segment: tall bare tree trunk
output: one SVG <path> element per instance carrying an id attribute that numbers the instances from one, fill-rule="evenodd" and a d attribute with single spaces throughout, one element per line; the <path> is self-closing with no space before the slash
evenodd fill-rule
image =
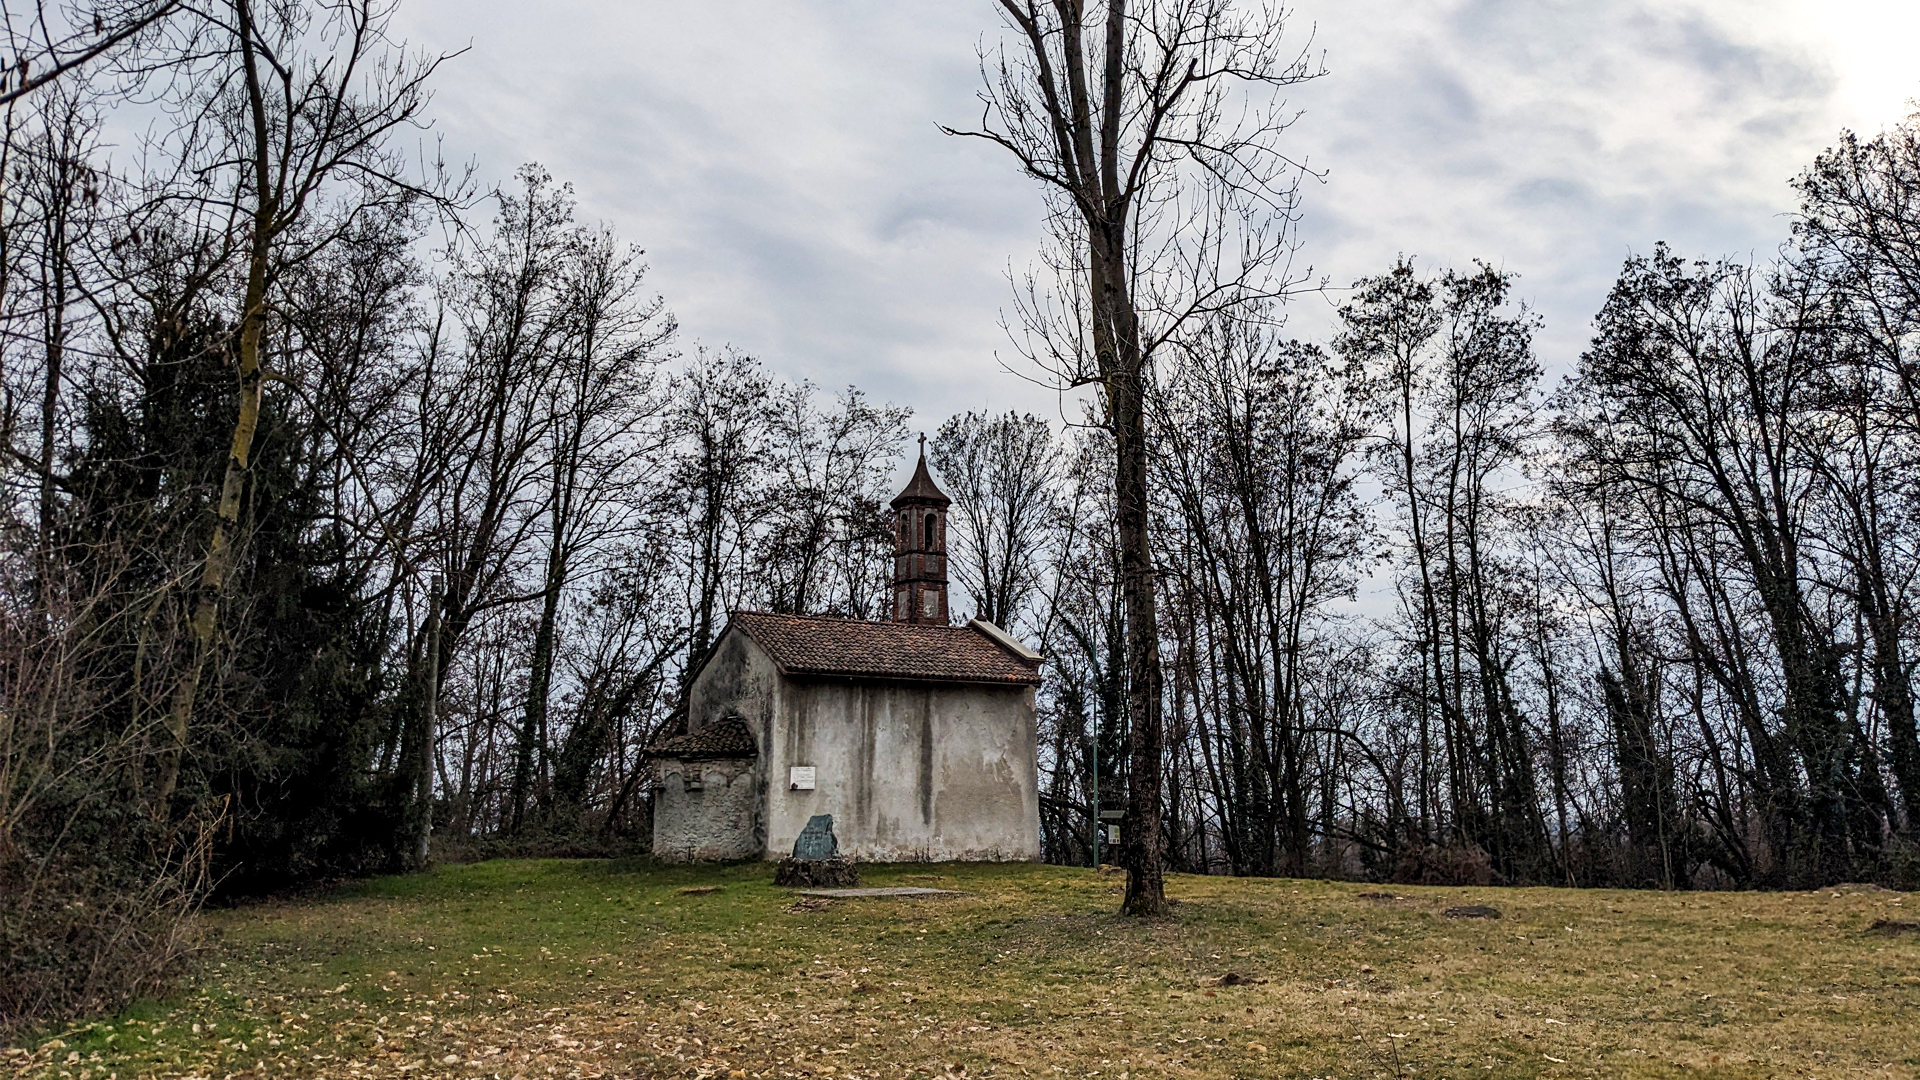
<path id="1" fill-rule="evenodd" d="M 1127 882 L 1122 911 L 1130 915 L 1159 916 L 1169 910 L 1164 894 L 1165 840 L 1162 825 L 1163 758 L 1164 754 L 1163 672 L 1160 662 L 1155 578 L 1149 535 L 1148 468 L 1142 378 L 1137 368 L 1109 378 L 1116 457 L 1117 528 L 1122 568 L 1122 590 L 1126 611 L 1130 757 L 1123 845 Z"/>
<path id="2" fill-rule="evenodd" d="M 521 726 L 516 738 L 514 768 L 510 786 L 508 831 L 518 834 L 524 826 L 535 782 L 536 751 L 543 755 L 557 627 L 558 605 L 567 574 L 563 530 L 566 526 L 561 497 L 555 493 L 553 513 L 553 533 L 544 576 L 544 595 L 530 658 L 529 685 Z"/>
<path id="3" fill-rule="evenodd" d="M 55 143 L 50 133 L 48 152 L 58 158 L 49 164 L 53 184 L 45 235 L 44 263 L 47 279 L 43 285 L 46 297 L 45 364 L 39 455 L 39 540 L 41 588 L 45 598 L 53 563 L 53 528 L 56 510 L 55 491 L 55 456 L 59 403 L 66 336 L 67 283 L 69 271 L 67 226 L 71 192 L 71 174 L 77 163 L 66 159 L 65 139 Z"/>
<path id="4" fill-rule="evenodd" d="M 443 579 L 437 574 L 431 578 L 426 631 L 425 683 L 416 721 L 414 740 L 413 842 L 412 865 L 414 869 L 425 869 L 429 864 L 432 827 L 434 744 L 440 695 L 441 616 L 444 603 Z"/>
<path id="5" fill-rule="evenodd" d="M 267 107 L 257 69 L 251 0 L 234 0 L 235 30 L 242 63 L 253 144 L 250 163 L 254 203 L 250 226 L 247 273 L 235 357 L 237 415 L 214 521 L 200 578 L 194 593 L 188 657 L 172 693 L 166 723 L 168 741 L 161 754 L 151 810 L 157 817 L 164 817 L 177 783 L 203 670 L 215 652 L 220 602 L 237 555 L 242 499 L 250 471 L 252 447 L 258 426 L 264 379 L 260 358 L 269 260 L 275 213 L 275 189 L 270 157 Z"/>

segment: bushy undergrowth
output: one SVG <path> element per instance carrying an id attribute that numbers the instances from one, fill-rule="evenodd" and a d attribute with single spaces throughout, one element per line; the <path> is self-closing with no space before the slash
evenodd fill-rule
<path id="1" fill-rule="evenodd" d="M 165 991 L 184 973 L 202 941 L 194 917 L 199 891 L 193 875 L 179 866 L 146 868 L 149 872 L 68 862 L 40 863 L 18 857 L 0 864 L 0 1037 L 42 1024 L 111 1012 L 140 997 Z"/>

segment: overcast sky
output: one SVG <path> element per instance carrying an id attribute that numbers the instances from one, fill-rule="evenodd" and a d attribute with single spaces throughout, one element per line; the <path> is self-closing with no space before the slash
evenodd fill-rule
<path id="1" fill-rule="evenodd" d="M 1038 242 L 1039 194 L 993 146 L 941 136 L 934 125 L 978 118 L 976 47 L 999 33 L 990 0 L 680 0 L 405 0 L 399 28 L 414 46 L 469 50 L 441 73 L 433 112 L 450 155 L 473 158 L 488 182 L 505 182 L 522 161 L 538 161 L 576 188 L 582 219 L 606 221 L 647 251 L 652 279 L 684 326 L 682 346 L 734 344 L 786 375 L 834 388 L 850 383 L 915 409 L 918 428 L 968 408 L 1058 411 L 1054 396 L 1002 369 L 1014 360 L 999 322 L 1010 295 L 1006 274 L 1029 264 Z M 1920 94 L 1920 3 L 1859 0 L 1484 0 L 1477 2 L 1301 1 L 1288 28 L 1324 52 L 1328 76 L 1291 96 L 1303 112 L 1290 148 L 1327 175 L 1306 193 L 1302 256 L 1337 287 L 1386 267 L 1402 252 L 1435 267 L 1484 259 L 1520 275 L 1519 291 L 1548 321 L 1540 349 L 1551 372 L 1566 369 L 1623 258 L 1665 239 L 1685 254 L 1766 257 L 1786 235 L 1790 177 L 1844 127 L 1870 133 L 1896 121 Z M 1295 328 L 1304 336 L 1323 335 L 1337 292 L 1295 301 Z"/>

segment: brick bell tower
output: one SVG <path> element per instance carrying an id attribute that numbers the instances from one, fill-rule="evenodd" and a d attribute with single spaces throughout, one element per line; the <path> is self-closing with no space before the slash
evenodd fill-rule
<path id="1" fill-rule="evenodd" d="M 950 625 L 945 527 L 950 500 L 932 481 L 925 458 L 925 434 L 920 435 L 920 456 L 911 481 L 891 503 L 895 513 L 895 551 L 893 581 L 893 621 L 914 624 Z"/>

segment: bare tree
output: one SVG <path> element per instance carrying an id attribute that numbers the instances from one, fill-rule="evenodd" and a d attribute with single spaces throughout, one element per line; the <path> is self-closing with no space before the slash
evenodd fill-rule
<path id="1" fill-rule="evenodd" d="M 773 382 L 755 359 L 737 351 L 700 351 L 674 380 L 667 424 L 675 442 L 671 491 L 660 511 L 683 522 L 686 597 L 691 619 L 685 671 L 687 678 L 704 660 L 731 600 L 738 601 L 742 590 L 740 569 L 748 551 L 765 469 L 766 443 L 771 425 Z"/>
<path id="2" fill-rule="evenodd" d="M 177 156 L 179 178 L 159 191 L 147 214 L 185 210 L 209 236 L 222 237 L 237 265 L 238 294 L 231 310 L 237 411 L 230 451 L 190 615 L 192 653 L 181 668 L 167 713 L 172 746 L 162 755 L 152 802 L 162 814 L 175 788 L 203 670 L 215 658 L 220 601 L 233 568 L 262 396 L 271 373 L 262 362 L 262 339 L 269 321 L 268 294 L 281 268 L 318 257 L 358 219 L 429 194 L 391 145 L 393 135 L 418 123 L 428 100 L 425 85 L 440 59 L 404 56 L 388 36 L 391 6 L 379 0 L 320 6 L 297 0 L 232 0 L 200 12 L 191 45 L 171 75 L 174 141 L 162 147 Z"/>
<path id="3" fill-rule="evenodd" d="M 571 626 L 578 648 L 569 649 L 566 671 L 573 690 L 568 727 L 555 756 L 547 816 L 557 827 L 581 823 L 590 810 L 598 810 L 602 833 L 620 828 L 622 815 L 637 802 L 633 792 L 649 772 L 640 752 L 656 738 L 673 715 L 677 689 L 670 665 L 681 656 L 686 642 L 684 612 L 677 606 L 674 553 L 657 536 L 627 546 L 594 583 Z"/>
<path id="4" fill-rule="evenodd" d="M 1690 880 L 1691 844 L 1672 749 L 1674 741 L 1666 658 L 1659 638 L 1657 577 L 1632 543 L 1631 511 L 1621 504 L 1633 498 L 1576 458 L 1560 452 L 1573 443 L 1568 430 L 1558 430 L 1549 490 L 1554 520 L 1541 554 L 1556 565 L 1557 593 L 1574 599 L 1572 610 L 1591 639 L 1592 675 L 1611 744 L 1620 823 L 1626 840 L 1614 876 L 1621 884 L 1686 887 Z M 1559 829 L 1563 845 L 1571 839 L 1572 831 L 1563 823 Z M 1595 823 L 1586 822 L 1580 832 L 1590 833 Z M 1578 661 L 1563 657 L 1569 669 Z"/>
<path id="5" fill-rule="evenodd" d="M 41 3 L 0 7 L 0 28 L 4 33 L 10 68 L 0 67 L 0 105 L 9 106 L 58 80 L 76 78 L 88 67 L 117 66 L 139 70 L 146 65 L 137 46 L 147 44 L 167 18 L 185 14 L 186 6 L 179 0 L 107 0 L 84 7 Z"/>
<path id="6" fill-rule="evenodd" d="M 945 421 L 932 443 L 931 461 L 954 500 L 951 561 L 979 616 L 1013 631 L 1028 619 L 1039 590 L 1042 559 L 1055 524 L 1061 453 L 1050 425 L 1040 417 L 1010 413 L 998 417 L 970 411 Z"/>
<path id="7" fill-rule="evenodd" d="M 90 250 L 110 227 L 109 208 L 101 203 L 106 178 L 96 164 L 100 120 L 97 106 L 79 87 L 63 86 L 43 93 L 32 125 L 16 147 L 10 144 L 0 167 L 10 169 L 12 181 L 0 206 L 0 296 L 5 302 L 3 317 L 15 334 L 6 382 L 26 377 L 19 362 L 38 368 L 38 395 L 29 395 L 25 386 L 9 385 L 5 389 L 37 398 L 37 444 L 27 453 L 9 436 L 0 451 L 36 475 L 36 535 L 41 569 L 50 582 L 55 573 L 52 550 L 58 518 L 58 490 L 62 482 L 58 454 L 63 427 L 62 406 L 68 395 L 67 353 L 79 335 L 76 322 L 85 315 L 84 294 Z M 19 426 L 13 410 L 8 410 L 7 429 Z M 30 351 L 18 345 L 31 341 L 38 347 Z"/>
<path id="8" fill-rule="evenodd" d="M 829 610 L 860 619 L 874 615 L 887 584 L 882 578 L 884 552 L 890 550 L 890 517 L 886 510 L 887 486 L 905 434 L 909 409 L 871 402 L 858 388 L 848 387 L 828 409 L 818 406 L 813 385 L 803 382 L 774 393 L 759 541 L 773 610 L 803 614 Z"/>
<path id="9" fill-rule="evenodd" d="M 444 562 L 448 585 L 440 661 L 443 672 L 462 662 L 468 633 L 491 613 L 542 597 L 547 590 L 520 577 L 547 523 L 557 479 L 549 470 L 554 441 L 564 422 L 553 411 L 566 325 L 565 272 L 570 243 L 571 197 L 536 165 L 521 169 L 519 191 L 500 194 L 492 238 L 460 256 L 445 299 L 457 326 L 457 341 L 430 338 L 429 382 L 434 397 L 424 412 L 423 466 L 440 476 L 434 487 L 438 558 Z M 515 726 L 515 767 L 507 774 L 529 784 L 535 745 L 521 723 Z M 523 814 L 530 788 L 522 786 L 513 802 Z M 395 731 L 412 744 L 414 733 Z M 443 347 L 455 355 L 440 359 Z"/>
<path id="10" fill-rule="evenodd" d="M 1309 687 L 1329 657 L 1328 608 L 1352 594 L 1374 537 L 1355 490 L 1358 456 L 1368 427 L 1350 376 L 1315 347 L 1281 339 L 1268 328 L 1224 322 L 1183 353 L 1181 366 L 1164 388 L 1157 418 L 1168 502 L 1167 591 L 1176 610 L 1176 694 L 1197 723 L 1207 784 L 1219 809 L 1224 860 L 1235 873 L 1305 875 L 1312 859 L 1310 757 L 1324 734 L 1310 718 Z"/>
<path id="11" fill-rule="evenodd" d="M 1764 828 L 1762 857 L 1729 859 L 1737 865 L 1755 862 L 1762 880 L 1830 882 L 1878 848 L 1885 814 L 1877 770 L 1848 711 L 1839 611 L 1819 597 L 1817 479 L 1803 449 L 1831 441 L 1806 437 L 1820 375 L 1831 359 L 1821 338 L 1795 317 L 1782 320 L 1777 303 L 1751 268 L 1729 263 L 1687 265 L 1662 247 L 1651 258 L 1630 260 L 1601 314 L 1595 344 L 1583 357 L 1576 387 L 1583 426 L 1580 452 L 1648 512 L 1643 534 L 1662 565 L 1663 588 L 1680 621 L 1687 658 L 1738 719 L 1737 735 L 1753 758 L 1747 778 Z M 1734 829 L 1722 829 L 1723 846 L 1731 852 L 1746 843 Z"/>
<path id="12" fill-rule="evenodd" d="M 530 674 L 511 791 L 510 830 L 520 829 L 534 785 L 536 749 L 543 760 L 549 743 L 547 718 L 559 624 L 559 605 L 574 575 L 597 568 L 580 564 L 591 553 L 608 550 L 634 530 L 637 507 L 628 495 L 645 463 L 662 448 L 651 423 L 659 407 L 651 376 L 676 328 L 659 298 L 642 295 L 638 252 L 624 252 L 605 229 L 576 232 L 568 246 L 559 289 L 561 332 L 547 406 L 553 422 L 547 434 L 547 548 L 541 580 L 540 610 L 529 661 Z"/>
<path id="13" fill-rule="evenodd" d="M 1388 273 L 1362 281 L 1341 313 L 1346 329 L 1335 345 L 1364 370 L 1380 436 L 1373 446 L 1376 473 L 1397 504 L 1407 573 L 1402 594 L 1407 644 L 1419 663 L 1406 697 L 1421 736 L 1419 806 L 1422 831 L 1446 833 L 1446 842 L 1491 853 L 1501 872 L 1516 876 L 1536 866 L 1548 846 L 1535 795 L 1530 729 L 1512 685 L 1519 597 L 1502 585 L 1510 575 L 1501 562 L 1500 540 L 1506 512 L 1500 481 L 1514 479 L 1538 422 L 1536 390 L 1540 372 L 1530 344 L 1538 320 L 1522 305 L 1509 306 L 1510 277 L 1487 267 L 1428 278 L 1403 259 Z M 1445 797 L 1442 801 L 1437 770 L 1443 770 Z"/>
<path id="14" fill-rule="evenodd" d="M 1150 493 L 1147 400 L 1154 354 L 1205 317 L 1283 294 L 1297 282 L 1288 275 L 1300 170 L 1278 145 L 1291 117 L 1274 95 L 1316 73 L 1305 52 L 1283 43 L 1283 12 L 1217 0 L 1055 0 L 999 0 L 1012 44 L 982 58 L 984 115 L 978 128 L 945 130 L 998 144 L 1045 188 L 1057 291 L 1021 306 L 1028 353 L 1068 386 L 1096 385 L 1114 446 L 1115 506 L 1126 600 L 1131 769 L 1125 843 L 1128 883 L 1122 910 L 1139 916 L 1165 913 L 1162 824 L 1163 686 L 1149 522 Z"/>
<path id="15" fill-rule="evenodd" d="M 1112 506 L 1112 473 L 1101 466 L 1111 459 L 1111 438 L 1097 429 L 1072 432 L 1062 448 L 1053 527 L 1042 576 L 1042 608 L 1036 646 L 1049 659 L 1038 699 L 1043 753 L 1052 773 L 1040 798 L 1049 860 L 1091 864 L 1101 857 L 1107 827 L 1098 815 L 1126 792 L 1128 723 L 1126 681 L 1126 628 Z"/>
<path id="16" fill-rule="evenodd" d="M 1785 277 L 1819 293 L 1807 329 L 1831 335 L 1839 358 L 1828 379 L 1828 407 L 1846 434 L 1830 454 L 1815 452 L 1837 504 L 1841 549 L 1855 579 L 1848 584 L 1871 641 L 1874 698 L 1886 720 L 1892 769 L 1901 794 L 1909 837 L 1920 839 L 1920 737 L 1911 671 L 1913 609 L 1920 556 L 1914 549 L 1911 519 L 1915 470 L 1920 458 L 1920 356 L 1915 345 L 1920 314 L 1920 113 L 1869 140 L 1848 132 L 1795 180 L 1802 202 Z"/>

